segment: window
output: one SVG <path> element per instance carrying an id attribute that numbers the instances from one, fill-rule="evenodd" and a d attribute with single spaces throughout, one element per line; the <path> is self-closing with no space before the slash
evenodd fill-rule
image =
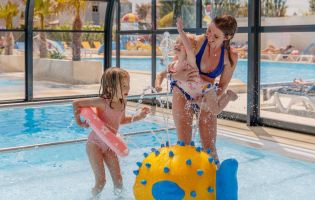
<path id="1" fill-rule="evenodd" d="M 92 6 L 92 12 L 98 12 L 98 7 L 99 6 L 96 5 Z"/>

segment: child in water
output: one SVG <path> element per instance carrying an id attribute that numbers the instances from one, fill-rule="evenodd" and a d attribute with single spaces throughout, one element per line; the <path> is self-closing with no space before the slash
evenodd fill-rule
<path id="1" fill-rule="evenodd" d="M 115 67 L 113 67 L 106 70 L 102 76 L 101 83 L 100 96 L 96 98 L 82 99 L 74 101 L 73 105 L 75 118 L 78 125 L 82 127 L 88 127 L 88 124 L 80 119 L 80 109 L 86 107 L 92 107 L 96 108 L 96 115 L 105 123 L 106 127 L 114 133 L 117 134 L 120 124 L 125 124 L 130 123 L 133 121 L 144 119 L 151 110 L 147 107 L 142 108 L 140 112 L 132 117 L 133 116 L 126 116 L 125 112 L 126 106 L 126 101 L 130 88 L 130 78 L 128 72 L 122 69 Z M 90 163 L 95 176 L 95 185 L 92 190 L 93 197 L 94 196 L 98 195 L 102 190 L 105 185 L 106 180 L 104 162 L 109 169 L 113 182 L 115 194 L 119 193 L 122 189 L 123 184 L 119 162 L 117 155 L 103 142 L 98 137 L 94 131 L 92 131 L 89 136 L 87 141 L 86 148 Z"/>

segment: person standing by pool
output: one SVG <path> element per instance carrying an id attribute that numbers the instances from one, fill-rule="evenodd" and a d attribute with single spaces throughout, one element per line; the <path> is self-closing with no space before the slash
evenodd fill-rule
<path id="1" fill-rule="evenodd" d="M 197 48 L 196 62 L 198 69 L 190 68 L 171 74 L 174 80 L 187 81 L 192 81 L 199 75 L 205 80 L 215 85 L 215 80 L 219 77 L 217 94 L 219 98 L 226 89 L 231 79 L 237 63 L 238 55 L 230 49 L 230 41 L 233 37 L 237 28 L 237 22 L 233 16 L 226 15 L 224 16 L 216 17 L 209 25 L 207 29 L 206 34 L 196 37 L 196 44 Z M 185 96 L 178 88 L 174 87 L 173 91 L 172 110 L 176 128 L 179 133 L 179 139 L 184 141 L 188 145 L 192 138 L 192 124 L 194 112 L 193 105 L 194 102 L 189 101 Z M 204 98 L 205 102 L 200 111 L 199 120 L 199 126 L 201 142 L 204 149 L 210 149 L 217 160 L 218 160 L 217 152 L 215 147 L 217 130 L 217 116 L 207 109 L 207 104 L 211 101 L 206 93 Z"/>
<path id="2" fill-rule="evenodd" d="M 150 111 L 148 107 L 144 107 L 140 112 L 134 116 L 125 116 L 126 101 L 130 88 L 130 77 L 127 71 L 116 67 L 113 67 L 106 70 L 101 78 L 100 97 L 78 100 L 74 101 L 73 105 L 75 118 L 78 125 L 82 127 L 88 127 L 87 123 L 80 120 L 80 109 L 86 107 L 95 107 L 97 115 L 105 124 L 107 128 L 115 134 L 116 134 L 120 124 L 125 124 L 145 118 Z M 89 136 L 87 141 L 86 148 L 90 163 L 95 176 L 95 185 L 92 191 L 93 196 L 99 195 L 105 185 L 106 180 L 105 177 L 105 170 L 104 163 L 106 164 L 110 172 L 114 185 L 115 193 L 119 193 L 123 186 L 121 173 L 117 155 L 100 139 L 94 131 L 92 131 Z"/>

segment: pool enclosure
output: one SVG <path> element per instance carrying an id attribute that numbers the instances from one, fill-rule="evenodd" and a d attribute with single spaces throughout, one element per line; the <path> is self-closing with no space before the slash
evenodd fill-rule
<path id="1" fill-rule="evenodd" d="M 215 16 L 229 14 L 236 17 L 238 24 L 238 30 L 230 45 L 239 53 L 239 60 L 229 87 L 238 93 L 238 100 L 229 104 L 220 117 L 247 122 L 249 126 L 264 125 L 278 127 L 284 129 L 314 134 L 315 128 L 315 2 L 310 0 L 292 1 L 280 0 L 276 1 L 264 0 L 116 0 L 1 0 L 0 5 L 0 104 L 69 99 L 94 96 L 98 95 L 100 77 L 104 69 L 115 65 L 128 70 L 131 75 L 131 95 L 138 96 L 146 86 L 154 86 L 156 73 L 165 68 L 161 55 L 160 43 L 164 32 L 169 32 L 174 40 L 177 35 L 175 20 L 177 15 L 183 17 L 185 31 L 197 34 L 203 34 L 207 26 Z"/>

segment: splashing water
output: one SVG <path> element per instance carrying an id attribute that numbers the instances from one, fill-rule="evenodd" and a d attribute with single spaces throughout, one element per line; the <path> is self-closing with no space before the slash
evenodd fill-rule
<path id="1" fill-rule="evenodd" d="M 160 105 L 160 108 L 162 108 L 162 113 L 163 119 L 166 129 L 167 136 L 169 144 L 171 144 L 169 133 L 169 119 L 168 115 L 164 113 L 164 109 L 163 111 L 164 106 L 163 102 L 160 96 L 158 95 L 156 97 L 156 99 Z M 146 86 L 148 87 L 144 88 L 137 103 L 136 107 L 136 111 L 137 113 L 140 109 L 140 104 L 142 104 L 144 97 L 145 96 L 147 91 L 148 91 L 152 92 L 148 94 L 150 94 L 154 93 L 155 94 L 159 94 L 158 93 L 155 88 L 151 86 Z M 154 133 L 152 129 L 151 132 L 152 133 L 155 138 L 156 136 L 157 141 L 163 142 L 163 138 L 161 141 L 159 138 L 158 139 L 155 133 Z M 168 101 L 168 99 L 166 100 L 167 104 L 167 109 L 169 108 Z M 134 114 L 132 117 L 132 122 L 134 118 Z"/>
<path id="2" fill-rule="evenodd" d="M 162 41 L 161 39 L 160 47 L 164 63 L 168 71 L 169 59 L 169 54 L 173 48 L 174 44 L 174 41 L 171 39 L 170 34 L 169 32 L 164 32 L 163 37 Z M 166 108 L 169 109 L 169 91 L 170 93 L 169 86 L 169 78 L 167 78 L 166 81 L 167 88 L 166 101 Z M 167 129 L 166 128 L 168 139 L 169 144 L 171 144 L 171 143 L 168 131 L 168 117 L 165 121 L 164 113 L 163 111 L 163 116 Z M 160 103 L 162 109 L 162 104 L 160 101 Z M 155 91 L 156 93 L 156 90 Z"/>
<path id="3" fill-rule="evenodd" d="M 160 47 L 163 59 L 164 62 L 167 67 L 169 63 L 169 54 L 174 45 L 174 41 L 170 38 L 170 33 L 168 32 L 164 32 L 163 37 L 162 41 L 161 39 Z"/>

